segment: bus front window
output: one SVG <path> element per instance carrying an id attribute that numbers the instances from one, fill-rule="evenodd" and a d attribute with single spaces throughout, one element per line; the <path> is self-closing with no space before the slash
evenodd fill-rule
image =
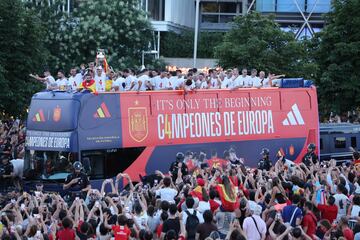
<path id="1" fill-rule="evenodd" d="M 27 167 L 32 170 L 35 176 L 45 179 L 52 178 L 56 176 L 56 178 L 64 178 L 71 172 L 72 168 L 72 162 L 75 160 L 71 158 L 74 155 L 68 152 L 44 151 L 29 151 L 28 158 L 29 162 Z"/>

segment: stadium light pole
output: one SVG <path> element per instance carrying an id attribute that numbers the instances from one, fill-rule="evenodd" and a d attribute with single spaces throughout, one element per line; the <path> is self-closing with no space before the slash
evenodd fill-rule
<path id="1" fill-rule="evenodd" d="M 199 24 L 199 18 L 200 4 L 200 0 L 196 0 L 196 4 L 195 21 L 195 27 L 194 42 L 194 46 L 193 61 L 193 65 L 194 69 L 196 67 L 197 59 L 197 48 L 198 42 Z"/>

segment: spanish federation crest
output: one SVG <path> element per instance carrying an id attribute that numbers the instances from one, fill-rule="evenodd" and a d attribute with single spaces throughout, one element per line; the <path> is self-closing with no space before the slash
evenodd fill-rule
<path id="1" fill-rule="evenodd" d="M 146 138 L 148 134 L 148 128 L 147 109 L 144 107 L 135 107 L 133 108 L 128 108 L 129 124 L 129 133 L 132 138 L 137 142 L 141 142 L 146 139 Z"/>
<path id="2" fill-rule="evenodd" d="M 61 108 L 58 106 L 54 109 L 53 114 L 53 121 L 56 122 L 60 121 L 61 117 Z"/>

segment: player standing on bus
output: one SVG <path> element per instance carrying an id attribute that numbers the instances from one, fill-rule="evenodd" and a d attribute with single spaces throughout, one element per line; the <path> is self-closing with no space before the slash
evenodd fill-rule
<path id="1" fill-rule="evenodd" d="M 263 148 L 260 154 L 262 155 L 262 159 L 259 160 L 258 165 L 258 169 L 263 170 L 269 171 L 271 169 L 272 165 L 272 163 L 269 158 L 269 149 L 265 148 Z"/>
<path id="2" fill-rule="evenodd" d="M 303 163 L 308 167 L 312 165 L 316 165 L 318 162 L 318 157 L 315 153 L 315 151 L 316 147 L 314 143 L 310 143 L 307 148 L 307 152 L 303 158 Z"/>
<path id="3" fill-rule="evenodd" d="M 73 198 L 75 196 L 82 196 L 87 191 L 91 188 L 89 180 L 86 174 L 82 172 L 82 166 L 81 162 L 77 161 L 73 163 L 73 169 L 74 169 L 73 173 L 68 175 L 63 186 L 63 189 L 69 191 L 68 195 Z"/>

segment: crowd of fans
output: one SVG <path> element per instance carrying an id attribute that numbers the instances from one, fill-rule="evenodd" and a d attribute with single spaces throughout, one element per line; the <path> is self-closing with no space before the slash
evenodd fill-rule
<path id="1" fill-rule="evenodd" d="M 85 89 L 95 92 L 124 91 L 138 91 L 161 90 L 178 90 L 182 89 L 186 90 L 205 89 L 227 89 L 248 88 L 252 87 L 257 88 L 270 87 L 279 85 L 274 80 L 285 76 L 268 73 L 267 78 L 264 71 L 259 72 L 254 68 L 249 72 L 246 68 L 242 69 L 241 74 L 237 68 L 226 70 L 209 69 L 206 73 L 200 72 L 195 68 L 189 69 L 187 73 L 183 73 L 181 70 L 171 71 L 163 71 L 144 69 L 140 71 L 136 72 L 132 69 L 125 69 L 122 71 L 116 72 L 111 69 L 90 61 L 87 67 L 83 63 L 79 68 L 75 67 L 71 69 L 68 78 L 63 70 L 57 71 L 57 81 L 51 74 L 49 70 L 45 71 L 43 76 L 33 75 L 29 75 L 46 84 L 46 90 L 52 90 L 79 91 Z"/>
<path id="2" fill-rule="evenodd" d="M 139 183 L 133 183 L 128 174 L 120 173 L 114 178 L 104 180 L 99 190 L 92 187 L 81 163 L 76 161 L 73 165 L 73 172 L 67 177 L 63 186 L 63 192 L 47 192 L 41 181 L 35 188 L 28 191 L 12 191 L 2 195 L 0 200 L 1 208 L 0 239 L 57 239 L 61 240 L 84 239 L 140 239 L 144 240 L 157 239 L 201 239 L 257 240 L 270 239 L 360 239 L 360 179 L 358 175 L 360 163 L 360 154 L 354 150 L 352 162 L 338 166 L 334 160 L 319 163 L 315 144 L 309 144 L 308 151 L 304 156 L 301 164 L 295 164 L 279 152 L 275 161 L 269 158 L 270 152 L 266 148 L 261 151 L 257 168 L 250 169 L 237 159 L 222 159 L 217 157 L 208 159 L 199 164 L 195 161 L 191 152 L 177 154 L 167 173 L 156 171 L 153 175 L 141 176 Z M 2 152 L 14 154 L 16 147 L 8 147 Z M 16 132 L 17 136 L 21 130 L 20 125 Z M 124 188 L 120 188 L 121 183 L 127 184 Z"/>
<path id="3" fill-rule="evenodd" d="M 0 173 L 0 186 L 1 190 L 6 190 L 10 187 L 16 186 L 20 190 L 20 181 L 22 177 L 22 171 L 24 163 L 23 159 L 25 154 L 25 128 L 21 121 L 17 119 L 18 120 L 6 120 L 0 121 L 0 158 L 1 162 Z"/>

